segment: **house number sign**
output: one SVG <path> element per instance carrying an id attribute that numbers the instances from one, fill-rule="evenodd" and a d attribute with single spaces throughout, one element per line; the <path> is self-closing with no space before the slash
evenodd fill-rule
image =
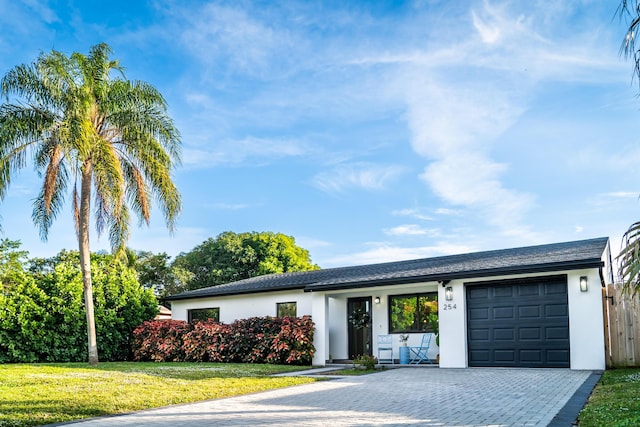
<path id="1" fill-rule="evenodd" d="M 457 308 L 456 304 L 447 303 L 449 304 L 443 304 L 443 311 L 449 310 L 453 310 L 457 309 Z"/>

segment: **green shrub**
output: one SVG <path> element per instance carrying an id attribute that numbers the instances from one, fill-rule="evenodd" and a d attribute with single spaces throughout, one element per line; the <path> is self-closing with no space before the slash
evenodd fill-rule
<path id="1" fill-rule="evenodd" d="M 354 361 L 354 366 L 357 367 L 361 367 L 367 370 L 373 370 L 378 361 L 376 357 L 368 355 L 362 355 L 358 356 Z"/>
<path id="2" fill-rule="evenodd" d="M 0 346 L 0 362 L 59 362 L 82 361 L 87 360 L 86 331 L 86 318 L 84 308 L 83 288 L 77 253 L 63 251 L 54 258 L 34 260 L 29 271 L 12 267 L 10 281 L 4 273 L 6 265 L 0 265 Z M 138 283 L 134 271 L 114 260 L 110 255 L 92 254 L 91 260 L 98 348 L 100 359 L 105 361 L 128 360 L 132 357 L 132 330 L 143 321 L 153 318 L 157 311 L 157 302 L 151 291 L 143 289 Z"/>

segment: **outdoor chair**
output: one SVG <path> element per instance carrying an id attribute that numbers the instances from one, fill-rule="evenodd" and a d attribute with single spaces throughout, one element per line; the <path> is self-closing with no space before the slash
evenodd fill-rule
<path id="1" fill-rule="evenodd" d="M 393 351 L 392 339 L 392 335 L 377 335 L 377 345 L 378 363 L 389 363 L 394 364 Z M 387 357 L 382 357 L 381 353 L 387 354 Z"/>
<path id="2" fill-rule="evenodd" d="M 432 338 L 432 333 L 425 333 L 422 337 L 421 342 L 419 346 L 409 346 L 409 354 L 410 364 L 419 364 L 423 362 L 427 362 L 431 364 L 432 362 L 427 355 L 430 346 L 430 342 Z"/>

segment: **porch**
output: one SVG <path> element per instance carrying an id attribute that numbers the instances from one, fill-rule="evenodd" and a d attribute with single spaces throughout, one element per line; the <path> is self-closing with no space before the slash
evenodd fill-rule
<path id="1" fill-rule="evenodd" d="M 426 333 L 430 341 L 429 346 L 419 365 L 429 365 L 428 359 L 436 366 L 439 350 L 436 337 L 439 328 L 438 311 L 438 282 L 416 283 L 399 286 L 329 292 L 325 293 L 316 292 L 312 293 L 312 316 L 316 326 L 316 335 L 313 340 L 317 351 L 313 361 L 314 366 L 323 366 L 329 364 L 352 364 L 357 357 L 363 355 L 378 357 L 378 336 L 389 335 L 391 339 L 385 346 L 392 350 L 385 352 L 385 358 L 393 357 L 393 364 L 385 362 L 384 366 L 412 366 L 404 353 L 407 349 L 420 347 Z M 403 336 L 407 341 L 402 341 Z"/>

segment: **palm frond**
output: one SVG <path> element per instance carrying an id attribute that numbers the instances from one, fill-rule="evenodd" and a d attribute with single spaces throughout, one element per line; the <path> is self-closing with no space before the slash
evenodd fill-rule
<path id="1" fill-rule="evenodd" d="M 622 247 L 617 259 L 619 263 L 619 274 L 622 279 L 624 290 L 634 295 L 640 292 L 640 222 L 636 222 L 630 226 L 623 236 L 622 243 Z"/>
<path id="2" fill-rule="evenodd" d="M 149 225 L 151 212 L 151 201 L 149 195 L 148 187 L 146 181 L 142 172 L 138 166 L 127 161 L 122 161 L 122 167 L 126 184 L 127 197 L 129 204 L 134 212 L 136 213 L 139 219 L 139 224 L 144 224 Z"/>
<path id="3" fill-rule="evenodd" d="M 64 205 L 65 195 L 69 174 L 64 164 L 60 162 L 61 158 L 58 153 L 52 153 L 51 161 L 47 169 L 42 187 L 38 196 L 34 200 L 33 205 L 32 220 L 39 230 L 41 239 L 47 241 L 48 232 L 53 222 Z"/>

